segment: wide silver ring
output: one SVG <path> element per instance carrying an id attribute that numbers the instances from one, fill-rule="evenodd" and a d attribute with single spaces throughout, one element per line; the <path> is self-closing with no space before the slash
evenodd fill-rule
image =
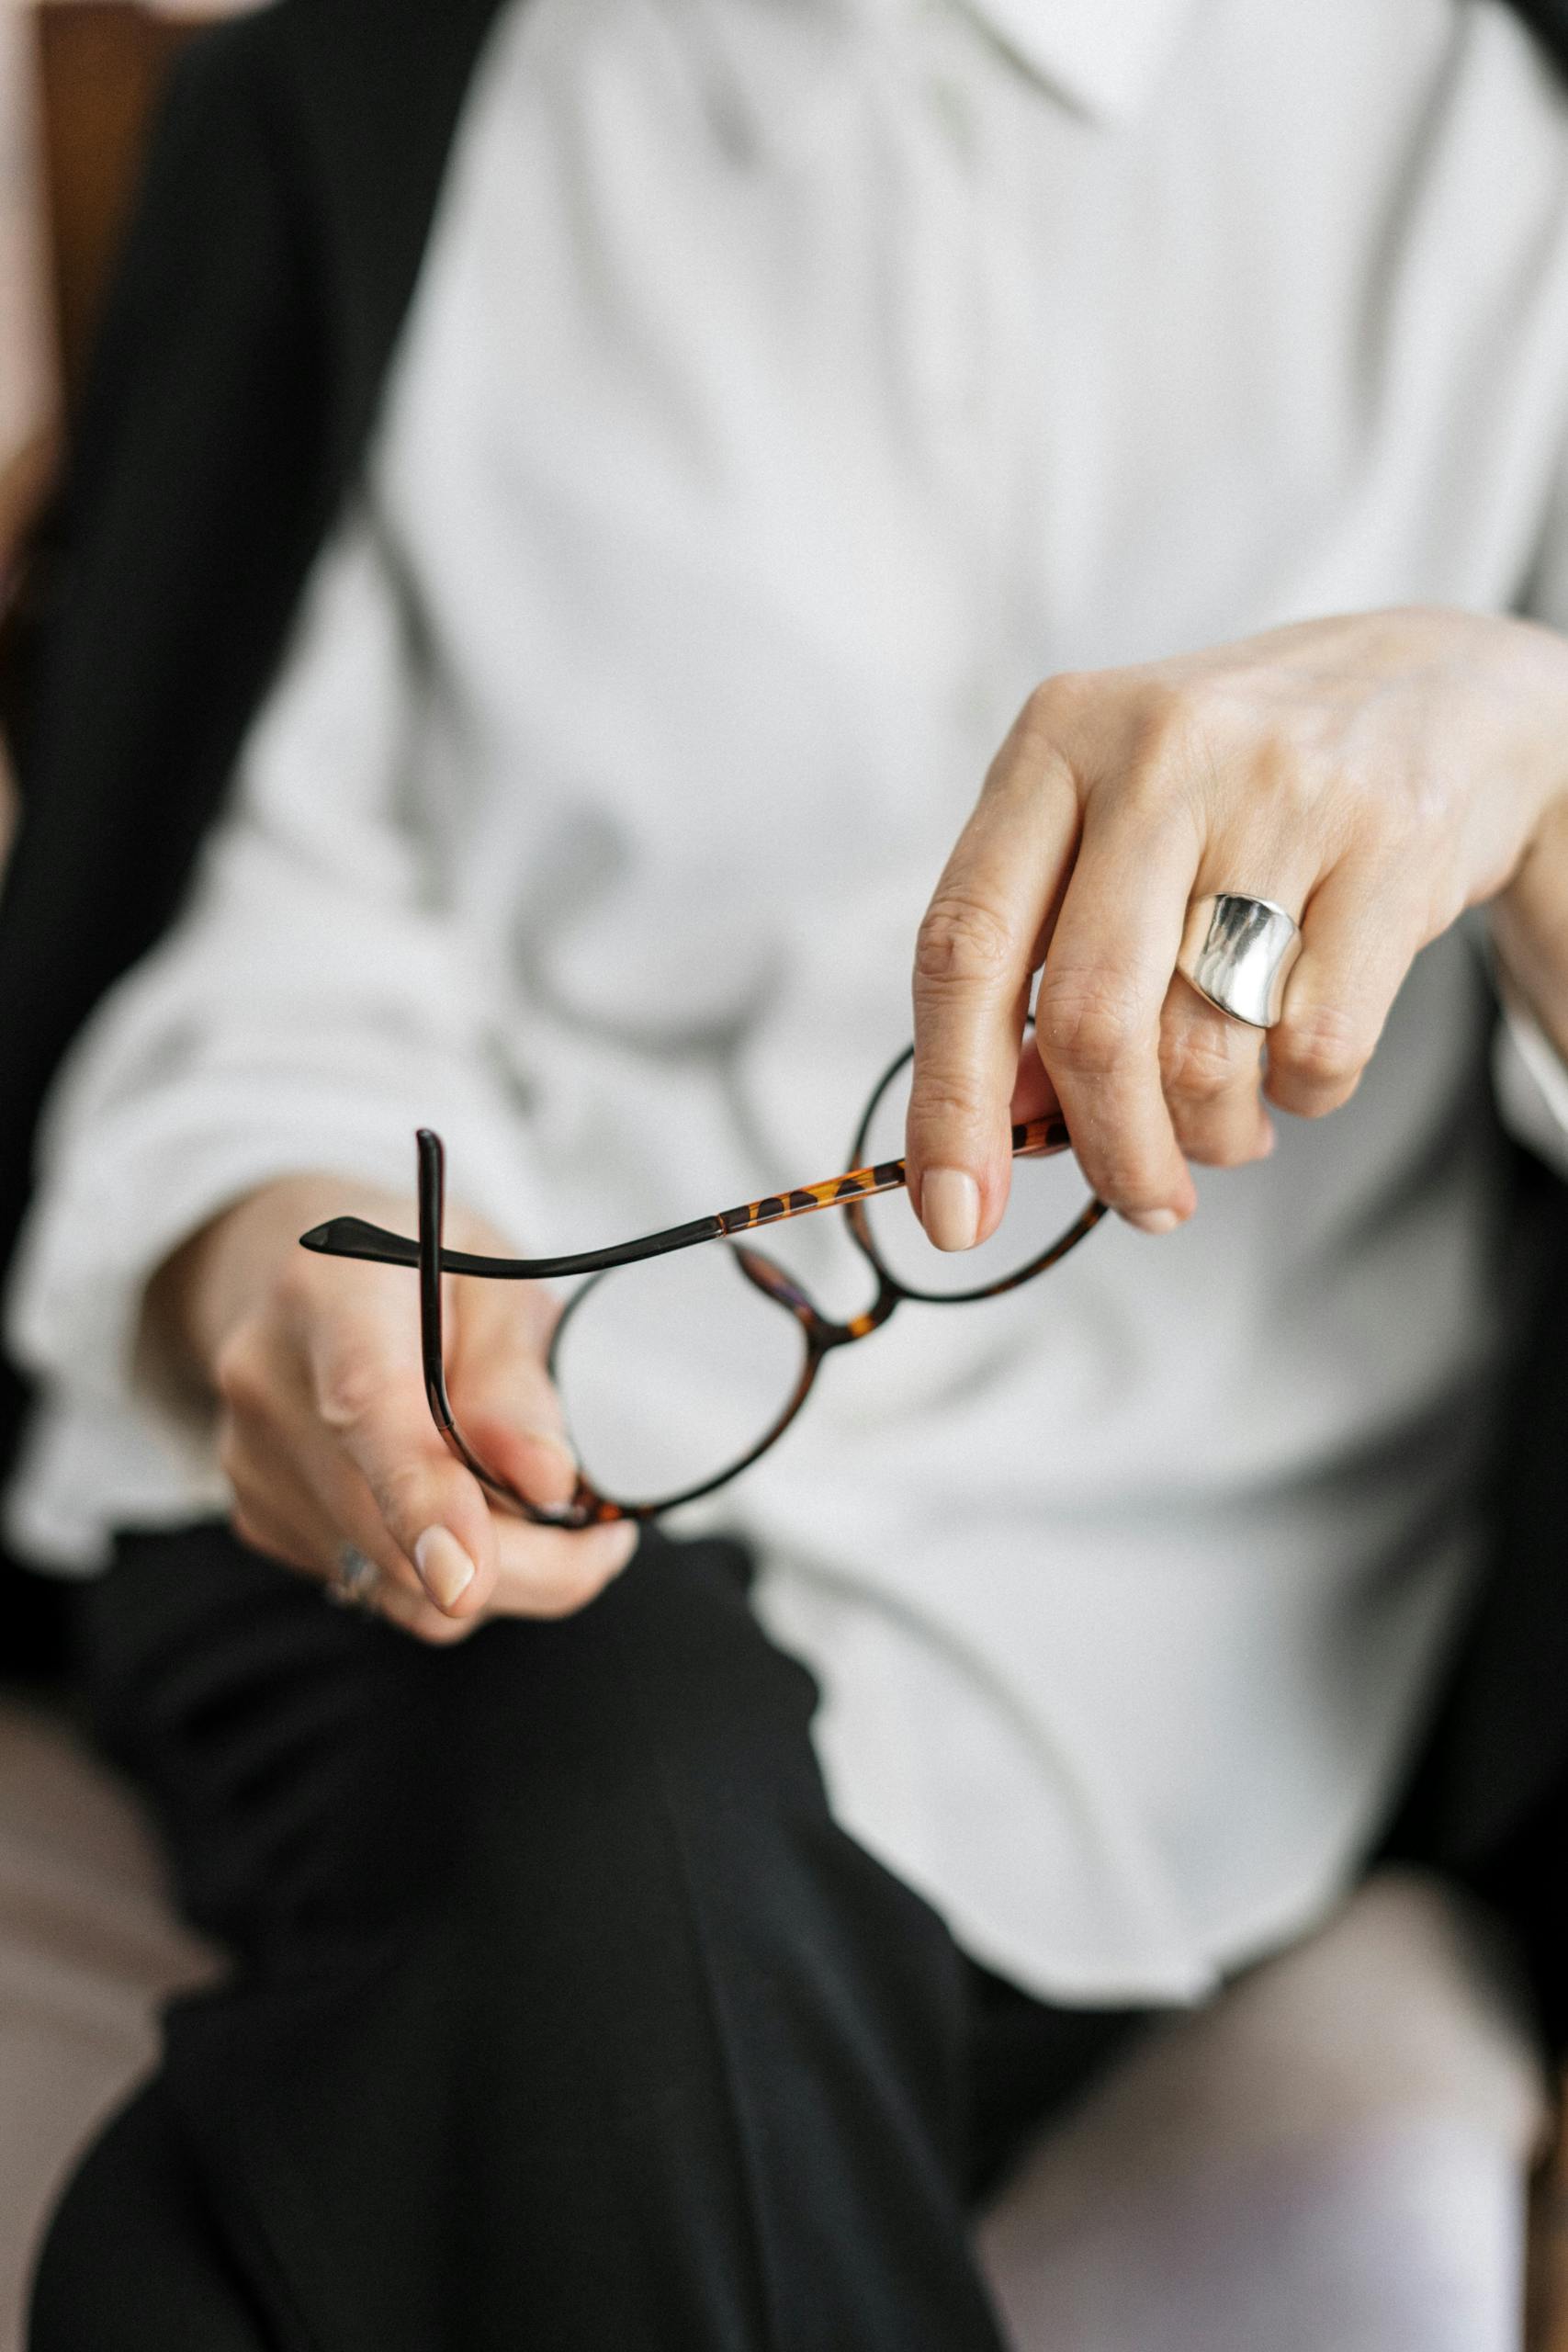
<path id="1" fill-rule="evenodd" d="M 333 1606 L 364 1611 L 373 1609 L 382 1573 L 373 1560 L 356 1546 L 345 1543 L 340 1548 L 333 1573 L 323 1587 L 323 1596 Z"/>
<path id="2" fill-rule="evenodd" d="M 1292 916 L 1279 904 L 1233 891 L 1199 898 L 1190 907 L 1178 963 L 1179 970 L 1201 995 L 1233 1019 L 1264 1030 L 1280 1019 L 1286 980 L 1302 950 L 1302 933 Z"/>

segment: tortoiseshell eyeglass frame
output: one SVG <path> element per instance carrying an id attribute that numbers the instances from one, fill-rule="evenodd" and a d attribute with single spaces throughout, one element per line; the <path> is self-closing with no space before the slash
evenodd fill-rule
<path id="1" fill-rule="evenodd" d="M 959 1292 L 932 1293 L 916 1288 L 897 1278 L 879 1255 L 863 1209 L 866 1200 L 907 1185 L 904 1159 L 861 1165 L 882 1098 L 912 1059 L 912 1046 L 891 1064 L 870 1098 L 851 1151 L 856 1165 L 842 1175 L 772 1195 L 607 1249 L 544 1259 L 511 1259 L 447 1250 L 444 1247 L 445 1151 L 439 1136 L 426 1128 L 417 1134 L 419 1233 L 417 1242 L 351 1216 L 329 1220 L 300 1237 L 300 1246 L 325 1254 L 418 1269 L 423 1380 L 433 1419 L 450 1451 L 500 1501 L 535 1524 L 571 1529 L 620 1521 L 645 1521 L 720 1488 L 771 1450 L 798 1415 L 828 1355 L 879 1329 L 906 1300 L 940 1306 L 973 1303 L 1013 1291 L 1055 1266 L 1104 1217 L 1106 1204 L 1091 1196 L 1077 1217 L 1030 1262 L 1000 1280 Z M 536 1506 L 482 1461 L 464 1435 L 451 1404 L 445 1373 L 442 1275 L 534 1282 L 591 1276 L 565 1307 L 553 1335 L 548 1369 L 556 1371 L 561 1339 L 577 1306 L 603 1275 L 639 1261 L 722 1238 L 729 1240 L 742 1272 L 758 1290 L 795 1317 L 805 1333 L 802 1369 L 788 1403 L 761 1440 L 716 1476 L 653 1500 L 636 1502 L 605 1496 L 581 1475 L 571 1501 L 556 1507 Z M 801 1286 L 771 1259 L 735 1239 L 755 1228 L 831 1208 L 845 1208 L 853 1239 L 875 1273 L 877 1289 L 870 1308 L 841 1324 L 823 1315 Z M 1059 1114 L 1012 1126 L 1012 1156 L 1049 1156 L 1068 1148 L 1070 1137 Z"/>

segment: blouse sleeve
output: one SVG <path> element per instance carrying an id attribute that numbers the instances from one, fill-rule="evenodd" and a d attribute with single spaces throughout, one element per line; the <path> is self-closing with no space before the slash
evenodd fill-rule
<path id="1" fill-rule="evenodd" d="M 163 941 L 105 1000 L 62 1068 L 45 1114 L 34 1207 L 23 1238 L 9 1302 L 9 1343 L 54 1410 L 141 1425 L 152 1458 L 171 1453 L 168 1413 L 137 1375 L 136 1340 L 146 1282 L 170 1250 L 226 1204 L 282 1174 L 324 1170 L 412 1193 L 414 1125 L 435 1125 L 456 1148 L 466 1201 L 515 1238 L 528 1222 L 522 1190 L 527 1148 L 519 1107 L 484 1048 L 484 974 L 444 898 L 428 822 L 416 815 L 423 690 L 417 652 L 394 571 L 364 514 L 349 518 L 317 563 L 282 671 L 246 741 L 229 808 L 209 839 L 185 910 Z"/>

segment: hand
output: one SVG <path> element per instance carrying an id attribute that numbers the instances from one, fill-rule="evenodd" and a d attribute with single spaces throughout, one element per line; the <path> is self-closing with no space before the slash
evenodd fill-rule
<path id="1" fill-rule="evenodd" d="M 428 1642 L 461 1639 L 490 1615 L 560 1616 L 585 1605 L 628 1561 L 637 1530 L 622 1522 L 574 1532 L 536 1526 L 493 1508 L 478 1481 L 447 1453 L 426 1408 L 421 1370 L 415 1283 L 406 1272 L 305 1253 L 297 1237 L 327 1216 L 352 1212 L 412 1232 L 411 1204 L 326 1177 L 299 1177 L 268 1185 L 212 1222 L 167 1264 L 149 1291 L 148 1340 L 218 1398 L 220 1460 L 233 1492 L 233 1525 L 243 1541 L 319 1579 L 330 1577 L 345 1541 L 367 1555 L 382 1572 L 375 1604 L 390 1620 Z M 454 1283 L 447 1330 L 449 1380 L 465 1424 L 499 1472 L 541 1506 L 570 1500 L 577 1475 L 544 1364 L 555 1308 L 533 1285 Z M 507 1242 L 450 1207 L 447 1236 L 456 1248 L 505 1252 Z"/>
<path id="2" fill-rule="evenodd" d="M 1469 907 L 1541 868 L 1560 882 L 1517 916 L 1568 999 L 1568 907 L 1561 861 L 1526 855 L 1561 837 L 1568 775 L 1568 640 L 1528 622 L 1421 608 L 1303 623 L 1231 646 L 1149 665 L 1048 681 L 1030 697 L 950 858 L 919 935 L 915 968 L 916 1057 L 907 1144 L 912 1193 L 931 1240 L 961 1249 L 994 1231 L 1003 1214 L 1010 1174 L 1007 1131 L 1014 1091 L 1034 1110 L 1019 1046 L 1032 974 L 1040 967 L 1035 1097 L 1048 1092 L 1062 1105 L 1084 1173 L 1100 1197 L 1151 1231 L 1168 1231 L 1192 1213 L 1190 1161 L 1232 1166 L 1263 1156 L 1272 1145 L 1264 1096 L 1284 1110 L 1313 1117 L 1340 1106 L 1354 1091 L 1417 951 Z M 1226 888 L 1284 904 L 1304 931 L 1280 1023 L 1263 1036 L 1218 1012 L 1174 973 L 1186 910 L 1192 898 Z"/>

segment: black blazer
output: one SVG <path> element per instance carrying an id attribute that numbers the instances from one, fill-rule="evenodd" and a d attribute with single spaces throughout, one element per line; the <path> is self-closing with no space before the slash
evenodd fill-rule
<path id="1" fill-rule="evenodd" d="M 278 0 L 274 7 L 199 37 L 175 67 L 75 434 L 73 474 L 54 526 L 51 611 L 28 663 L 20 758 L 24 818 L 0 902 L 0 1252 L 8 1253 L 28 1193 L 31 1133 L 50 1076 L 86 1012 L 169 921 L 279 651 L 304 577 L 361 457 L 412 288 L 456 120 L 499 0 Z M 1497 1549 L 1408 1806 L 1425 1848 L 1485 1864 L 1550 1818 L 1568 1779 L 1568 1190 L 1520 1158 L 1517 1205 L 1521 1351 L 1496 1483 Z M 1516 0 L 1561 62 L 1568 67 L 1568 0 Z"/>

